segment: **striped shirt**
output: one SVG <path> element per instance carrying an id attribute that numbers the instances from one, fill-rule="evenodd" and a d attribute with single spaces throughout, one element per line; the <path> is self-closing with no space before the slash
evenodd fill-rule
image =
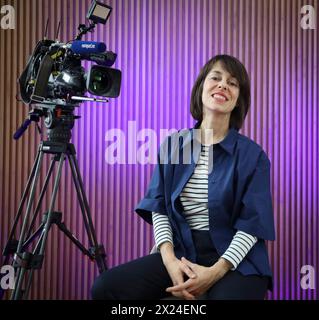
<path id="1" fill-rule="evenodd" d="M 191 229 L 196 230 L 209 230 L 208 196 L 208 174 L 209 152 L 209 145 L 202 145 L 200 156 L 192 175 L 186 184 L 180 195 L 180 199 L 182 204 L 185 217 Z M 224 253 L 222 257 L 232 263 L 234 271 L 257 241 L 257 238 L 242 231 L 238 230 L 234 236 L 231 243 L 228 248 Z M 167 216 L 153 212 L 152 216 L 153 220 L 154 234 L 156 245 L 158 249 L 163 242 L 171 242 L 173 245 L 173 236 L 171 226 Z"/>

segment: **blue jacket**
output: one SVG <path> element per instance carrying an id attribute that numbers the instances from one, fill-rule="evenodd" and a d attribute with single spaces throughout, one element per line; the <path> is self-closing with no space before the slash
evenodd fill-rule
<path id="1" fill-rule="evenodd" d="M 224 253 L 230 244 L 237 230 L 241 230 L 257 237 L 258 241 L 249 252 L 242 262 L 238 265 L 237 270 L 245 275 L 254 274 L 272 277 L 265 240 L 275 240 L 275 234 L 272 199 L 270 188 L 270 161 L 261 147 L 249 138 L 240 134 L 234 129 L 230 129 L 224 140 L 210 148 L 209 157 L 214 157 L 213 170 L 208 173 L 208 194 L 209 226 L 211 238 L 220 256 Z M 182 130 L 171 135 L 161 144 L 158 155 L 158 162 L 155 168 L 145 196 L 134 209 L 143 219 L 152 225 L 152 212 L 168 215 L 173 231 L 174 251 L 178 258 L 184 256 L 191 261 L 196 262 L 196 254 L 189 226 L 185 219 L 179 196 L 194 170 L 201 150 L 201 145 L 197 138 L 197 133 L 200 123 L 190 130 Z"/>

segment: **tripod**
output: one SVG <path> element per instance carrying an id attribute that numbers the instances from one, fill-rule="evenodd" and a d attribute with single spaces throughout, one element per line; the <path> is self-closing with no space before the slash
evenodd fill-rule
<path id="1" fill-rule="evenodd" d="M 8 264 L 10 259 L 10 255 L 14 255 L 13 260 L 13 265 L 16 276 L 15 287 L 12 292 L 11 299 L 16 300 L 27 299 L 31 287 L 33 274 L 35 270 L 42 268 L 49 231 L 54 224 L 75 244 L 82 253 L 88 256 L 91 260 L 96 262 L 100 273 L 107 270 L 106 259 L 106 254 L 103 245 L 98 244 L 84 187 L 76 157 L 76 152 L 73 144 L 69 143 L 71 136 L 71 130 L 77 117 L 73 115 L 73 109 L 63 112 L 54 110 L 46 111 L 46 118 L 45 123 L 48 130 L 48 141 L 42 141 L 39 146 L 35 161 L 22 196 L 14 222 L 13 226 L 10 232 L 8 241 L 3 252 L 4 260 L 4 266 Z M 72 173 L 72 177 L 75 187 L 90 247 L 87 249 L 67 228 L 62 220 L 62 213 L 54 211 L 54 207 L 62 174 L 63 163 L 67 158 Z M 54 185 L 49 204 L 48 210 L 43 216 L 41 225 L 33 232 L 36 220 L 51 177 L 56 163 L 58 167 L 54 181 Z M 35 192 L 45 154 L 49 154 L 53 155 L 41 192 L 30 223 L 32 208 L 35 198 Z M 29 195 L 20 235 L 19 240 L 14 238 L 18 222 L 22 214 L 28 195 Z M 27 249 L 36 238 L 39 238 L 32 252 L 28 252 Z"/>

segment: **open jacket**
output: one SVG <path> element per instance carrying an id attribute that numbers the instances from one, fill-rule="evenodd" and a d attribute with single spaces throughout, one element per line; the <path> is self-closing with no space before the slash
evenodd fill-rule
<path id="1" fill-rule="evenodd" d="M 223 141 L 209 148 L 209 158 L 213 160 L 213 169 L 208 172 L 208 200 L 210 236 L 220 256 L 224 253 L 230 244 L 237 230 L 243 231 L 257 237 L 257 242 L 236 269 L 244 275 L 254 274 L 272 277 L 265 240 L 275 240 L 275 234 L 272 199 L 270 188 L 270 161 L 261 147 L 253 141 L 236 130 L 231 128 Z M 195 127 L 189 130 L 182 130 L 167 137 L 161 145 L 158 154 L 158 162 L 155 168 L 145 196 L 134 209 L 143 219 L 152 225 L 152 211 L 168 216 L 172 229 L 175 255 L 179 258 L 184 256 L 191 261 L 196 262 L 196 254 L 190 228 L 183 214 L 183 209 L 179 197 L 185 185 L 193 173 L 201 151 L 201 143 L 197 140 L 199 123 Z"/>

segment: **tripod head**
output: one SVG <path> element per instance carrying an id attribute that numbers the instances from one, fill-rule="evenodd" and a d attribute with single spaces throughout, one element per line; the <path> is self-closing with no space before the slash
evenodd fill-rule
<path id="1" fill-rule="evenodd" d="M 40 109 L 44 117 L 44 124 L 47 130 L 47 140 L 53 142 L 59 142 L 68 143 L 72 136 L 71 131 L 74 126 L 75 120 L 81 117 L 74 115 L 74 110 L 77 105 L 69 105 L 67 106 L 63 105 L 63 108 L 58 105 L 45 106 L 41 105 Z"/>
<path id="2" fill-rule="evenodd" d="M 47 130 L 47 135 L 48 141 L 55 142 L 63 142 L 68 143 L 72 137 L 71 131 L 74 125 L 75 119 L 80 117 L 73 114 L 73 110 L 68 110 L 62 109 L 57 107 L 55 110 L 49 110 L 44 121 L 45 126 Z"/>
<path id="3" fill-rule="evenodd" d="M 74 126 L 75 120 L 81 117 L 74 115 L 74 109 L 80 105 L 76 104 L 51 105 L 45 104 L 40 104 L 38 105 L 34 105 L 29 114 L 27 119 L 19 129 L 15 132 L 14 137 L 15 140 L 19 139 L 23 134 L 32 122 L 39 122 L 41 118 L 44 118 L 44 124 L 47 130 L 47 140 L 53 142 L 61 142 L 68 143 L 72 136 L 71 131 Z M 38 127 L 41 134 L 41 130 L 38 125 Z"/>

